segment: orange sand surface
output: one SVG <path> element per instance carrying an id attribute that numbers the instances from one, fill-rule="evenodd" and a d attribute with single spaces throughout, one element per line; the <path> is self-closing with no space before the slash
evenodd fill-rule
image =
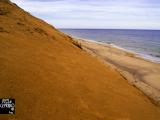
<path id="1" fill-rule="evenodd" d="M 39 19 L 32 16 L 15 5 L 5 0 L 0 0 L 0 97 L 3 98 L 15 98 L 16 102 L 16 115 L 0 115 L 0 120 L 160 120 L 160 108 L 154 104 L 141 92 L 136 88 L 132 86 L 114 69 L 109 66 L 107 66 L 103 63 L 76 46 L 72 38 L 60 32 L 50 25 Z"/>

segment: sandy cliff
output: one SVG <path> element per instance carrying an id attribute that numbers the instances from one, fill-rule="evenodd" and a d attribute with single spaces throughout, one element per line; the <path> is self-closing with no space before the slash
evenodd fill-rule
<path id="1" fill-rule="evenodd" d="M 156 106 L 145 96 L 138 90 L 134 87 L 128 84 L 126 80 L 117 72 L 108 66 L 108 67 L 93 57 L 84 52 L 83 50 L 73 44 L 70 37 L 60 32 L 50 25 L 41 20 L 34 17 L 24 11 L 14 4 L 0 0 L 0 98 L 11 97 L 16 99 L 16 114 L 11 116 L 7 115 L 0 115 L 0 120 L 74 120 L 143 120 L 156 120 L 160 119 L 160 109 Z"/>

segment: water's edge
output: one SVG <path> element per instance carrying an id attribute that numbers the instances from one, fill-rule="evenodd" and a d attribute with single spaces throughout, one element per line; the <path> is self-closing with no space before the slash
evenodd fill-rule
<path id="1" fill-rule="evenodd" d="M 93 40 L 81 38 L 72 36 L 73 35 L 67 34 L 70 36 L 75 40 L 82 40 L 90 42 L 92 42 L 104 45 L 110 46 L 124 51 L 135 55 L 135 57 L 142 59 L 146 61 L 151 62 L 158 64 L 160 64 L 160 61 L 158 61 L 154 59 L 151 58 L 153 57 L 146 57 L 150 55 L 147 55 L 143 54 L 145 55 L 136 52 L 134 51 L 129 50 L 125 48 L 123 48 L 114 44 L 110 43 L 110 44 L 105 42 L 101 42 Z"/>
<path id="2" fill-rule="evenodd" d="M 138 57 L 143 58 L 143 59 L 151 62 L 158 63 L 160 64 L 160 58 L 158 54 L 158 57 L 156 57 L 153 55 L 152 55 L 148 52 L 141 51 L 137 50 L 139 51 L 136 50 L 136 45 L 134 48 L 134 44 L 132 47 L 128 47 L 128 48 L 126 47 L 121 46 L 123 45 L 118 45 L 118 43 L 115 43 L 111 41 L 104 41 L 103 39 L 103 35 L 101 40 L 101 38 L 98 38 L 101 37 L 100 35 L 97 39 L 96 37 L 95 39 L 93 38 L 85 38 L 85 35 L 83 38 L 83 33 L 85 33 L 85 31 L 82 31 L 82 35 L 80 31 L 80 34 L 81 36 L 74 34 L 74 31 L 72 34 L 72 31 L 71 33 L 69 28 L 65 33 L 65 30 L 61 29 L 60 31 L 61 31 L 70 36 L 71 36 L 76 39 L 82 39 L 88 41 L 95 42 L 101 44 L 110 45 L 117 48 L 131 53 L 136 55 Z M 143 45 L 141 48 L 139 45 L 139 48 L 143 49 Z M 96 31 L 92 30 L 90 30 L 94 32 Z M 78 30 L 77 28 L 75 31 Z M 69 29 L 69 32 L 66 32 L 68 31 Z M 118 38 L 119 37 L 115 38 L 118 39 Z M 88 34 L 87 32 L 86 34 Z M 134 31 L 133 32 L 134 34 Z M 90 36 L 90 33 L 89 34 Z"/>

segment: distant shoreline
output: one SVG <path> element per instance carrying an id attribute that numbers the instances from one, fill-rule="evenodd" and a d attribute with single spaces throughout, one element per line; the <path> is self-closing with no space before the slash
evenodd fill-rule
<path id="1" fill-rule="evenodd" d="M 156 61 L 156 60 L 150 58 L 150 60 L 147 56 L 146 58 L 145 55 L 143 55 L 134 51 L 133 51 L 123 48 L 111 43 L 107 43 L 93 40 L 85 39 L 81 38 L 77 38 L 75 39 L 79 39 L 87 41 L 96 43 L 109 46 L 122 50 L 128 53 L 134 54 L 135 56 L 136 57 L 140 59 L 142 59 L 146 61 L 151 62 L 158 64 L 160 64 L 160 61 Z"/>
<path id="2" fill-rule="evenodd" d="M 160 31 L 156 32 L 150 32 L 153 30 L 141 30 L 138 32 L 139 30 L 134 30 L 136 31 L 129 29 L 121 29 L 123 30 L 115 29 L 75 29 L 61 29 L 63 33 L 64 32 L 68 34 L 68 35 L 78 39 L 83 39 L 94 42 L 112 45 L 113 46 L 124 50 L 135 54 L 138 57 L 145 59 L 145 60 L 157 63 L 160 63 L 160 59 L 159 48 L 158 50 L 159 43 L 157 43 L 159 39 L 157 38 L 159 35 Z M 152 35 L 155 35 L 156 39 L 152 41 Z M 141 36 L 145 36 L 146 34 L 146 38 Z M 140 36 L 138 37 L 135 36 Z M 145 41 L 146 39 L 146 43 Z M 93 34 L 95 35 L 92 35 Z"/>

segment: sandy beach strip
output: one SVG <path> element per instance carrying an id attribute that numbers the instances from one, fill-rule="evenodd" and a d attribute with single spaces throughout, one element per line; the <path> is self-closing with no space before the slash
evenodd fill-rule
<path id="1" fill-rule="evenodd" d="M 117 47 L 109 44 L 105 44 L 103 43 L 85 40 L 79 39 L 75 39 L 81 44 L 83 49 L 89 53 L 97 58 L 108 66 L 108 65 L 113 68 L 120 72 L 121 75 L 129 81 L 129 83 L 135 86 L 139 89 L 152 100 L 152 102 L 156 103 L 156 104 L 160 105 L 160 64 L 149 61 L 144 59 L 137 55 L 133 53 Z"/>

